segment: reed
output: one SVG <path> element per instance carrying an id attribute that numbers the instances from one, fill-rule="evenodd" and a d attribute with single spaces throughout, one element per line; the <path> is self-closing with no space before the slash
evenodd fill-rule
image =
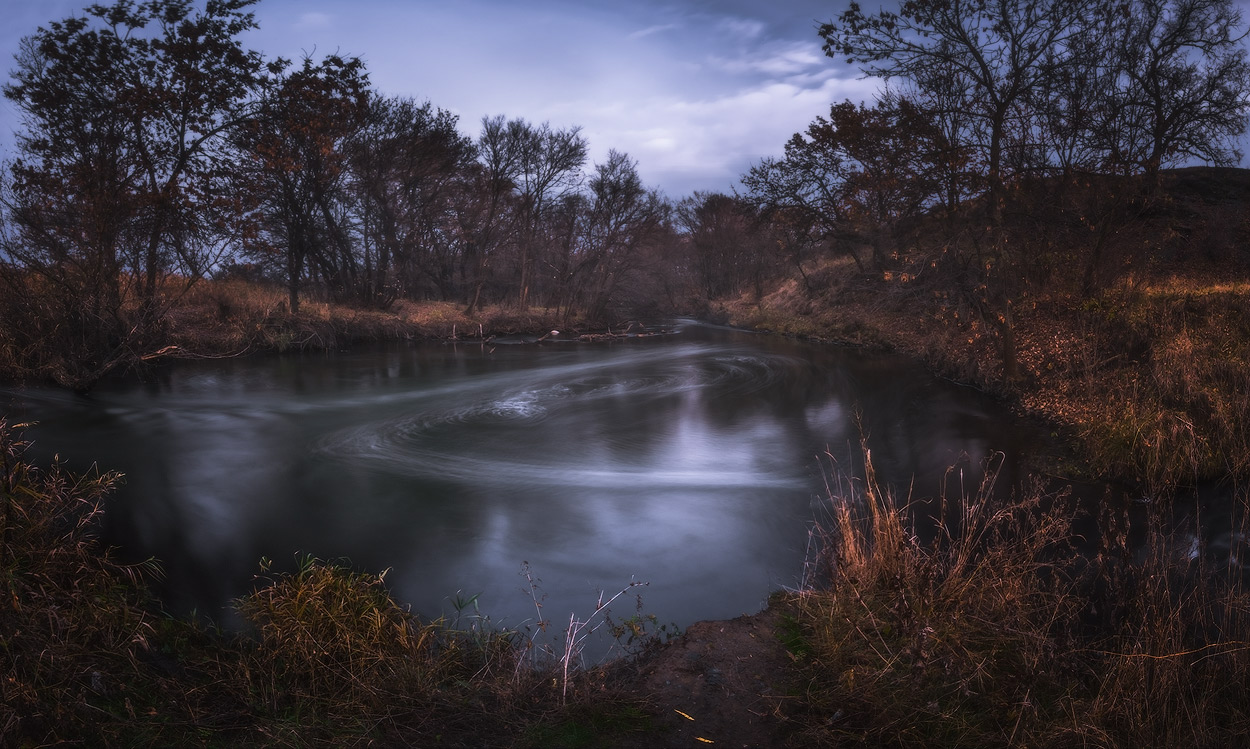
<path id="1" fill-rule="evenodd" d="M 1166 534 L 1161 518 L 1150 521 L 1147 549 L 1127 549 L 1127 518 L 1108 518 L 1096 552 L 1073 533 L 1075 510 L 1069 498 L 1034 485 L 1012 494 L 995 490 L 993 469 L 976 492 L 942 501 L 936 536 L 922 542 L 910 506 L 876 483 L 868 450 L 863 483 L 842 482 L 832 494 L 829 518 L 817 530 L 824 583 L 797 594 L 803 645 L 792 650 L 803 655 L 810 686 L 804 697 L 810 717 L 802 740 L 814 746 L 852 741 L 891 746 L 1226 746 L 1249 728 L 1250 604 L 1240 568 L 1215 570 L 1185 537 Z M 1233 556 L 1246 553 L 1244 534 Z M 1243 502 L 1239 529 L 1245 531 Z"/>

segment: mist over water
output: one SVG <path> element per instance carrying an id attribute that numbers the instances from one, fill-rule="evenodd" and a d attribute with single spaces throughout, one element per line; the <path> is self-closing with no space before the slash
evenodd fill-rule
<path id="1" fill-rule="evenodd" d="M 544 616 L 554 620 L 592 613 L 599 589 L 610 594 L 639 579 L 645 612 L 679 625 L 759 611 L 772 591 L 799 583 L 812 520 L 823 511 L 830 470 L 855 471 L 862 427 L 881 477 L 920 498 L 937 495 L 944 480 L 975 486 L 989 450 L 1004 452 L 1004 483 L 1014 480 L 1017 460 L 1038 445 L 1037 436 L 976 391 L 934 378 L 905 358 L 689 325 L 673 335 L 591 344 L 566 342 L 529 345 L 428 344 L 331 354 L 180 363 L 161 371 L 153 382 L 111 381 L 85 397 L 36 388 L 3 390 L 3 402 L 12 419 L 39 421 L 28 433 L 39 457 L 59 453 L 72 466 L 121 470 L 127 478 L 107 506 L 105 536 L 129 560 L 158 557 L 168 573 L 159 590 L 172 613 L 198 612 L 232 626 L 230 600 L 249 591 L 262 556 L 289 570 L 297 552 L 340 561 L 364 571 L 391 570 L 386 579 L 394 595 L 425 617 L 451 613 L 450 597 L 478 595 L 482 611 L 504 626 L 521 626 L 536 615 L 519 568 L 526 561 L 540 581 Z M 616 605 L 625 616 L 632 612 L 633 601 Z"/>

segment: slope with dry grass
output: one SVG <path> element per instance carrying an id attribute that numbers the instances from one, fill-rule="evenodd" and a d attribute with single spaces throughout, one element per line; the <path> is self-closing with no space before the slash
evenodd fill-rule
<path id="1" fill-rule="evenodd" d="M 759 300 L 745 297 L 720 303 L 718 312 L 733 324 L 856 344 L 888 347 L 921 357 L 939 373 L 996 393 L 1021 411 L 1044 418 L 1071 438 L 1078 460 L 1065 469 L 1125 481 L 1156 495 L 1205 481 L 1250 473 L 1250 296 L 1250 170 L 1191 169 L 1169 174 L 1164 195 L 1141 200 L 1100 245 L 1076 208 L 1020 198 L 1018 209 L 1029 269 L 1017 281 L 1010 307 L 1020 378 L 1004 379 L 999 330 L 969 299 L 955 275 L 943 271 L 949 253 L 936 232 L 912 234 L 894 259 L 894 268 L 865 275 L 847 258 L 823 260 L 807 271 L 808 284 L 787 280 Z"/>

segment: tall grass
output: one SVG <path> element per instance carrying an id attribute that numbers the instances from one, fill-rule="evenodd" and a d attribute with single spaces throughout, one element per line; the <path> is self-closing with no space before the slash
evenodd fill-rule
<path id="1" fill-rule="evenodd" d="M 1241 574 L 1214 575 L 1200 558 L 1178 553 L 1177 542 L 1152 520 L 1147 548 L 1136 554 L 1126 547 L 1125 519 L 1110 525 L 1095 549 L 1074 534 L 1075 506 L 1065 494 L 1048 493 L 1035 484 L 1013 494 L 994 490 L 994 471 L 975 493 L 942 501 L 936 536 L 922 541 L 912 508 L 876 483 L 867 451 L 867 478 L 854 486 L 845 481 L 833 495 L 828 519 L 819 527 L 819 560 L 828 584 L 805 591 L 797 599 L 805 635 L 811 718 L 802 739 L 813 745 L 835 745 L 848 740 L 886 746 L 1218 746 L 1245 736 L 1250 716 L 1250 653 L 1246 646 L 1250 608 Z"/>
<path id="2" fill-rule="evenodd" d="M 0 701 L 0 737 L 53 735 L 69 739 L 84 736 L 82 727 L 127 705 L 121 690 L 150 654 L 154 619 L 147 611 L 141 580 L 159 571 L 154 565 L 122 566 L 100 550 L 92 537 L 102 498 L 119 480 L 118 474 L 98 473 L 76 476 L 55 465 L 46 471 L 37 470 L 24 457 L 28 444 L 17 437 L 23 425 L 11 425 L 0 417 L 0 576 L 3 580 L 0 604 L 0 677 L 4 699 Z"/>
<path id="3" fill-rule="evenodd" d="M 1121 746 L 1234 746 L 1250 735 L 1250 595 L 1246 575 L 1250 537 L 1247 533 L 1247 495 L 1239 494 L 1229 519 L 1230 555 L 1223 562 L 1190 533 L 1165 533 L 1163 520 L 1150 519 L 1143 550 L 1122 550 L 1100 558 L 1100 581 L 1104 588 L 1106 628 L 1099 641 L 1087 645 L 1099 665 L 1087 706 L 1088 722 Z"/>

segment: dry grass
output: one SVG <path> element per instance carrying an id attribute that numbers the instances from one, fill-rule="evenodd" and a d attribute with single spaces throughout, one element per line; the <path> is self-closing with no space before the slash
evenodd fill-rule
<path id="1" fill-rule="evenodd" d="M 1103 569 L 1112 628 L 1105 640 L 1091 645 L 1090 654 L 1100 666 L 1092 681 L 1093 696 L 1082 704 L 1087 737 L 1112 736 L 1117 746 L 1207 747 L 1237 745 L 1250 733 L 1250 595 L 1242 570 L 1222 569 L 1180 539 L 1167 536 L 1154 529 L 1141 560 Z M 1234 556 L 1243 558 L 1247 548 L 1243 520 L 1240 539 L 1234 542 Z M 1245 503 L 1239 508 L 1244 520 Z"/>
<path id="2" fill-rule="evenodd" d="M 126 567 L 115 562 L 96 547 L 91 534 L 100 509 L 100 499 L 119 480 L 116 474 L 74 476 L 55 466 L 43 473 L 23 459 L 27 445 L 16 436 L 22 425 L 10 425 L 0 417 L 0 569 L 4 582 L 3 600 L 0 604 L 0 642 L 3 646 L 2 672 L 4 700 L 0 704 L 0 737 L 21 737 L 58 736 L 68 739 L 89 737 L 84 727 L 129 705 L 123 687 L 150 652 L 154 618 L 146 611 L 140 578 L 155 571 L 155 566 Z"/>
<path id="3" fill-rule="evenodd" d="M 809 738 L 824 745 L 856 735 L 874 745 L 985 746 L 1015 742 L 1030 745 L 1061 716 L 1054 711 L 1071 686 L 1071 651 L 1063 639 L 1080 607 L 1072 579 L 1059 560 L 1071 558 L 1068 548 L 1071 509 L 1062 498 L 1034 492 L 1021 501 L 1005 502 L 996 497 L 991 476 L 975 496 L 944 502 L 940 512 L 947 516 L 932 543 L 921 542 L 909 517 L 909 509 L 876 484 L 867 452 L 867 477 L 858 491 L 837 493 L 821 538 L 822 562 L 830 580 L 828 589 L 810 593 L 801 598 L 815 680 L 810 698 L 820 711 L 838 717 L 824 728 L 813 728 Z"/>
<path id="4" fill-rule="evenodd" d="M 69 336 L 58 307 L 48 295 L 54 292 L 32 282 L 23 287 L 22 298 L 3 299 L 0 314 L 0 380 L 48 380 L 77 389 L 86 389 L 107 372 L 140 367 L 165 358 L 206 358 L 235 356 L 258 352 L 337 349 L 364 342 L 432 339 L 478 341 L 505 334 L 541 334 L 556 328 L 580 332 L 585 320 L 541 308 L 522 310 L 505 306 L 488 307 L 470 316 L 456 303 L 398 301 L 387 310 L 363 309 L 310 298 L 302 298 L 297 315 L 290 312 L 284 288 L 234 279 L 188 281 L 171 277 L 166 282 L 151 316 L 141 318 L 134 299 L 123 300 L 117 323 L 131 333 L 104 341 L 87 340 L 91 336 Z"/>
<path id="5" fill-rule="evenodd" d="M 284 289 L 236 280 L 199 282 L 170 312 L 172 341 L 177 347 L 172 356 L 216 356 L 259 351 L 316 350 L 332 349 L 368 341 L 437 339 L 446 340 L 484 340 L 496 335 L 545 332 L 557 327 L 578 326 L 577 319 L 562 325 L 554 312 L 538 308 L 522 310 L 504 306 L 488 307 L 473 315 L 465 314 L 463 305 L 440 301 L 418 302 L 399 300 L 386 310 L 356 308 L 312 299 L 302 299 L 298 315 L 290 314 Z"/>
<path id="6" fill-rule="evenodd" d="M 1172 277 L 1156 286 L 1118 286 L 1060 313 L 1038 314 L 1028 320 L 1028 358 L 1036 381 L 1019 394 L 1024 406 L 1069 426 L 1080 438 L 1084 453 L 1094 473 L 1130 480 L 1155 497 L 1204 480 L 1250 474 L 1250 402 L 1243 395 L 1250 391 L 1250 303 L 1246 294 L 1227 283 L 1201 284 Z"/>
<path id="7" fill-rule="evenodd" d="M 421 622 L 390 597 L 381 576 L 357 572 L 305 556 L 294 573 L 262 576 L 256 590 L 238 602 L 238 609 L 255 630 L 255 637 L 238 641 L 234 657 L 219 676 L 254 713 L 254 730 L 285 736 L 300 744 L 311 738 L 331 744 L 370 738 L 386 742 L 451 732 L 498 744 L 527 719 L 520 716 L 531 710 L 556 708 L 548 673 L 516 669 L 521 650 L 515 632 L 454 629 L 443 621 Z M 494 707 L 494 715 L 484 715 L 487 704 Z"/>
<path id="8" fill-rule="evenodd" d="M 1240 571 L 1216 570 L 1152 522 L 1148 547 L 1135 558 L 1126 547 L 1127 518 L 1105 517 L 1098 551 L 1073 554 L 1072 504 L 1035 486 L 1009 499 L 992 490 L 993 476 L 972 496 L 944 501 L 935 538 L 922 542 L 909 508 L 876 484 L 867 452 L 867 479 L 855 489 L 833 492 L 830 519 L 822 526 L 819 546 L 828 584 L 799 595 L 811 719 L 801 739 L 805 746 L 834 746 L 849 742 L 883 746 L 1148 746 L 1193 747 L 1234 745 L 1250 726 L 1250 596 Z M 1235 556 L 1247 552 L 1244 536 L 1236 545 Z"/>
<path id="9" fill-rule="evenodd" d="M 818 261 L 807 272 L 807 282 L 789 278 L 759 300 L 745 295 L 713 305 L 717 314 L 733 325 L 803 337 L 816 341 L 834 341 L 872 348 L 892 349 L 918 357 L 941 375 L 996 389 L 999 370 L 993 335 L 975 315 L 951 300 L 950 295 L 923 285 L 913 274 L 888 272 L 866 275 L 847 257 Z"/>
<path id="10" fill-rule="evenodd" d="M 376 713 L 394 699 L 387 688 L 400 681 L 413 692 L 408 699 L 427 694 L 437 679 L 438 664 L 433 649 L 436 627 L 418 622 L 390 598 L 383 585 L 383 576 L 366 575 L 305 558 L 296 573 L 274 579 L 239 602 L 238 610 L 258 631 L 259 644 L 246 668 L 248 674 L 263 674 L 263 679 L 254 679 L 258 699 L 275 713 L 298 706 L 308 710 L 325 711 L 328 719 L 350 721 L 367 712 Z"/>

